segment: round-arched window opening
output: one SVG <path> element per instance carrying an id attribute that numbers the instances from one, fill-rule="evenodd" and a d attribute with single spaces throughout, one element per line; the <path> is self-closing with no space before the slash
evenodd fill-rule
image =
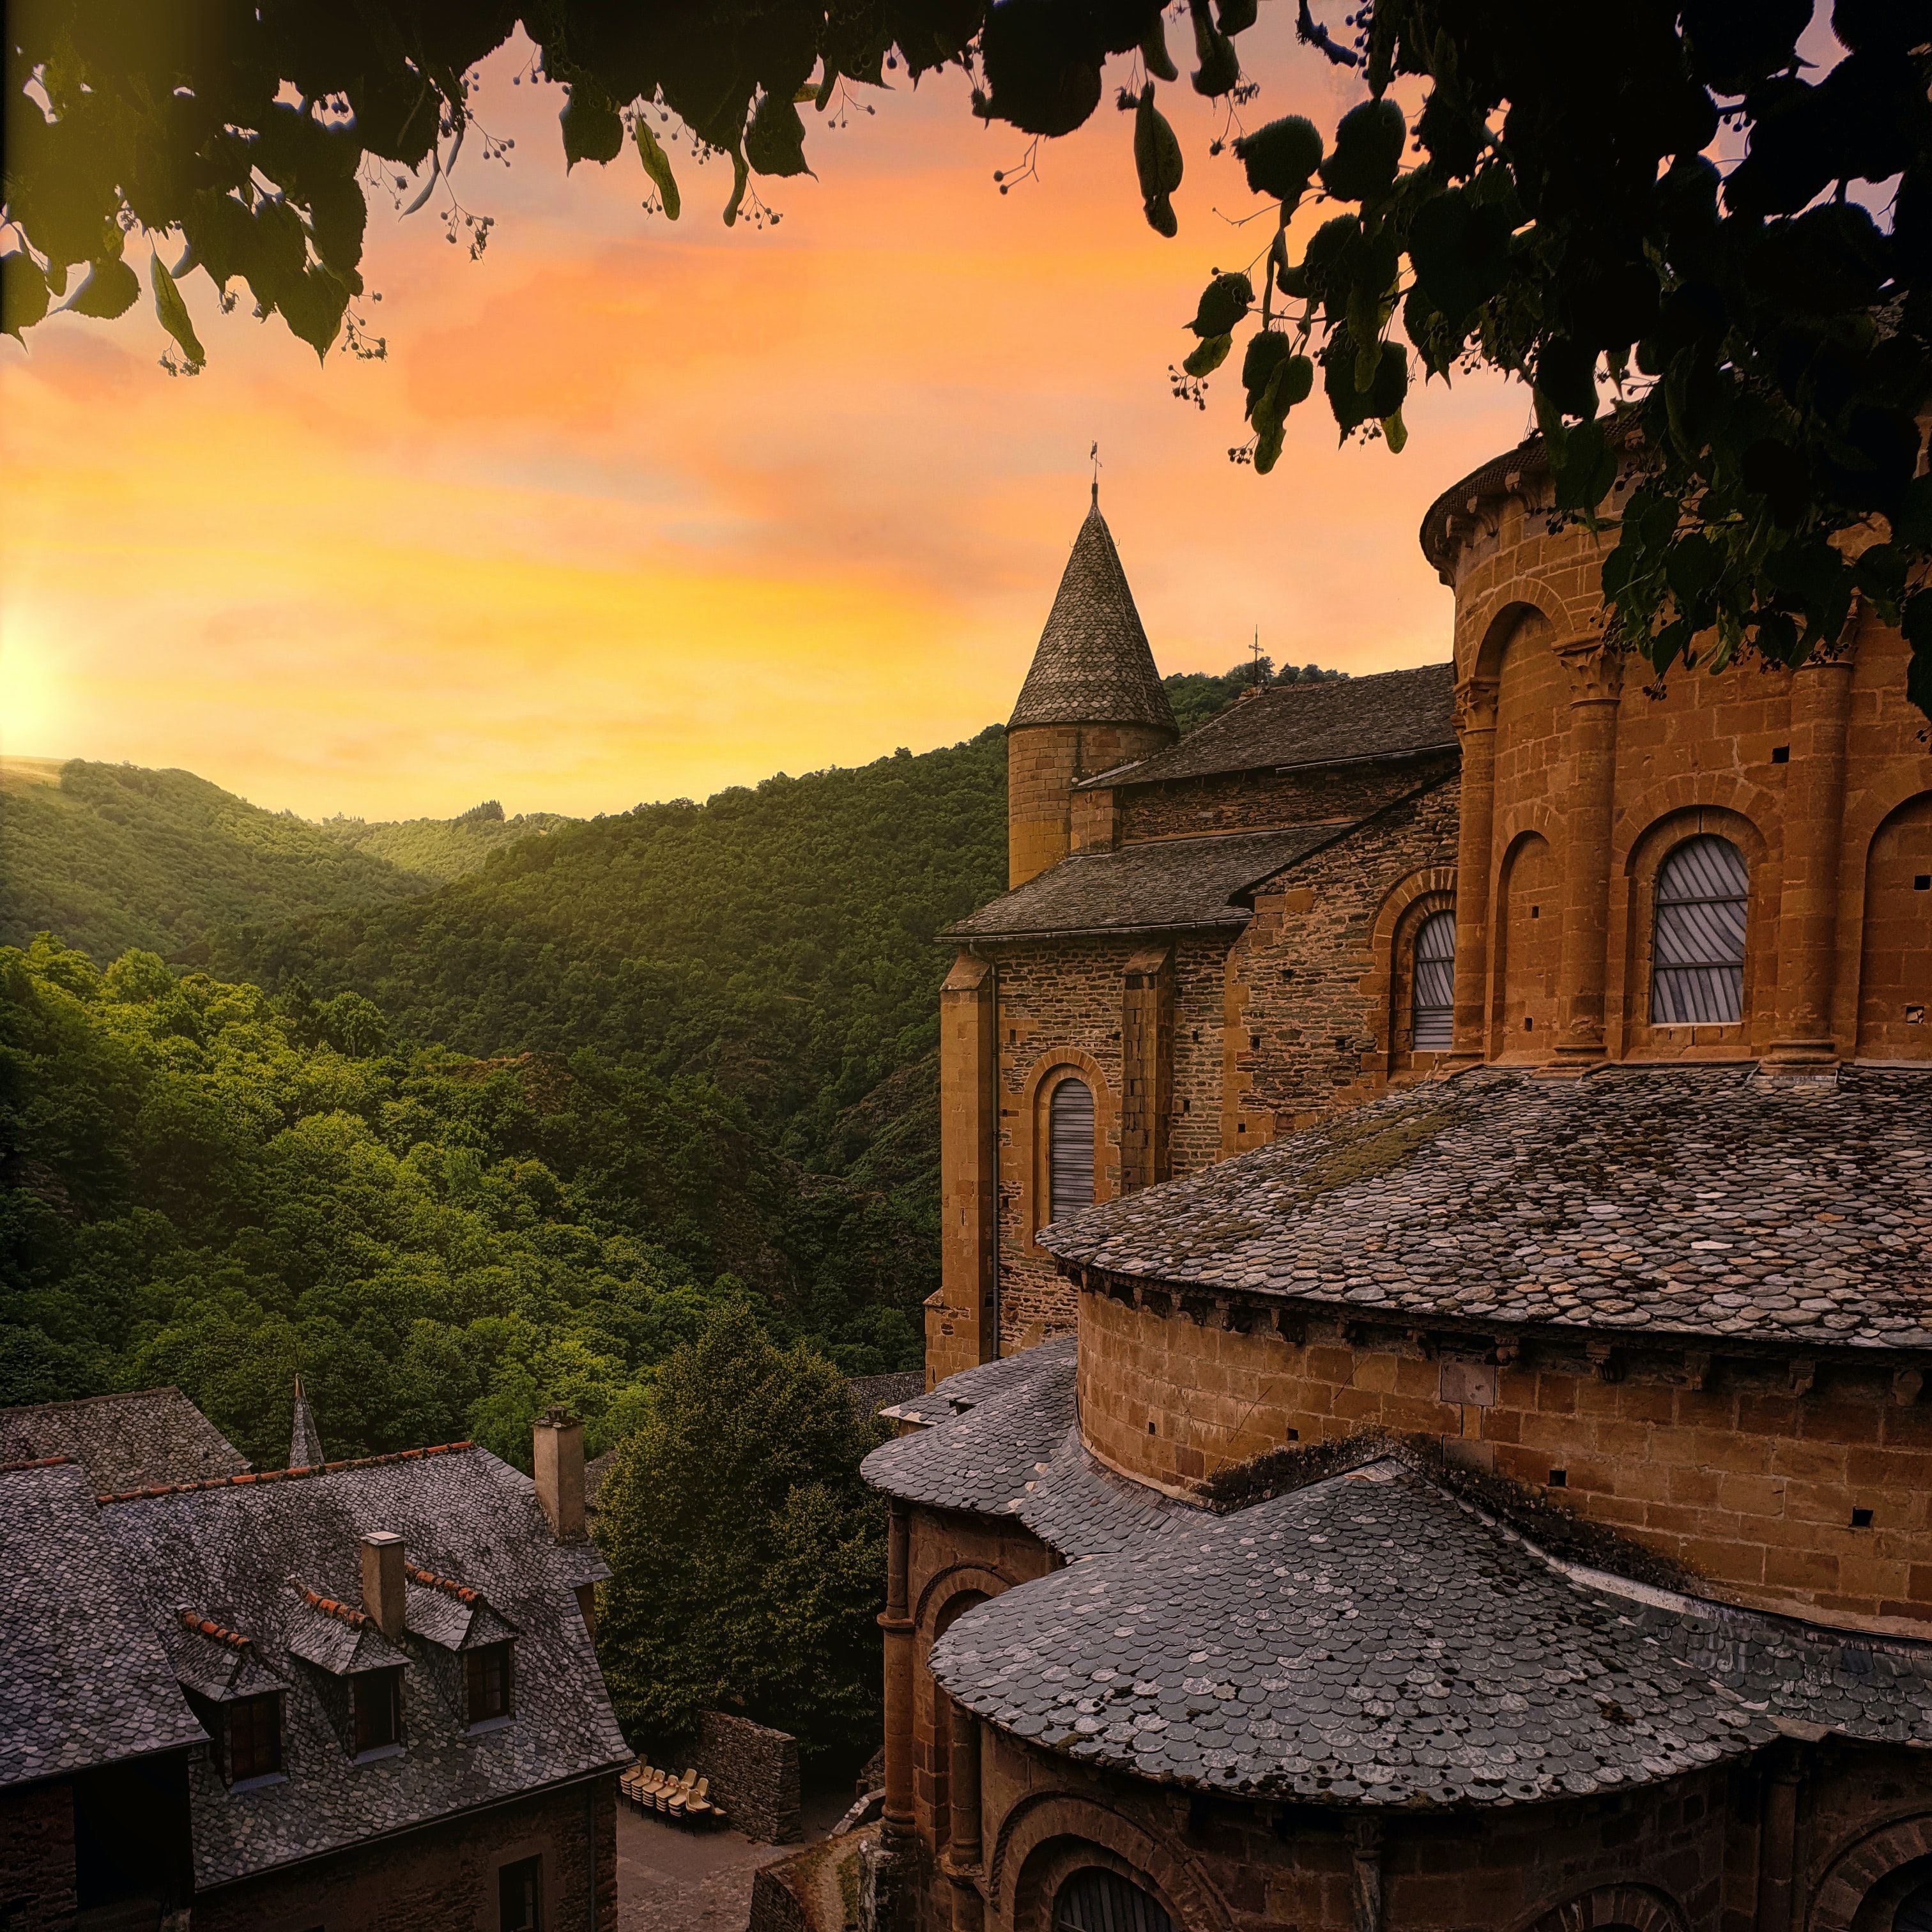
<path id="1" fill-rule="evenodd" d="M 1415 1051 L 1446 1051 L 1453 1044 L 1455 944 L 1454 913 L 1444 910 L 1428 915 L 1417 929 L 1413 951 L 1412 1043 Z"/>
<path id="2" fill-rule="evenodd" d="M 1053 1932 L 1176 1932 L 1172 1920 L 1160 1904 L 1147 1892 L 1112 1870 L 1091 1866 L 1074 1872 L 1061 1886 L 1053 1905 Z"/>
<path id="3" fill-rule="evenodd" d="M 1053 1087 L 1049 1104 L 1048 1160 L 1048 1221 L 1057 1222 L 1066 1215 L 1092 1205 L 1095 1197 L 1095 1106 L 1092 1090 L 1081 1079 L 1067 1077 Z"/>
<path id="4" fill-rule="evenodd" d="M 1920 1881 L 1899 1903 L 1890 1922 L 1890 1932 L 1932 1932 L 1932 1878 Z"/>
<path id="5" fill-rule="evenodd" d="M 1743 974 L 1749 892 L 1748 870 L 1742 854 L 1730 841 L 1702 834 L 1675 848 L 1658 872 L 1651 1022 L 1658 1026 L 1736 1023 L 1742 1016 Z"/>

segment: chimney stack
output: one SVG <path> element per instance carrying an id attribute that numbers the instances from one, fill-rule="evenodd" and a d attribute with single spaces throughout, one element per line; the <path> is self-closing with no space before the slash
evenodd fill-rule
<path id="1" fill-rule="evenodd" d="M 585 1532 L 585 1484 L 583 1425 L 561 1408 L 553 1407 L 537 1419 L 533 1428 L 533 1469 L 537 1497 L 555 1538 L 560 1541 L 580 1540 Z"/>
<path id="2" fill-rule="evenodd" d="M 399 1534 L 371 1531 L 360 1538 L 362 1588 L 364 1610 L 384 1636 L 393 1641 L 400 1641 L 406 1628 L 406 1581 L 404 1541 Z"/>

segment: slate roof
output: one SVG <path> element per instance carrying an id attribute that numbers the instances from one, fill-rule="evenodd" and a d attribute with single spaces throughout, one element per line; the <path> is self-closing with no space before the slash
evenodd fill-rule
<path id="1" fill-rule="evenodd" d="M 249 1462 L 177 1388 L 163 1388 L 67 1402 L 0 1408 L 0 1462 L 23 1461 L 60 1456 L 71 1457 L 85 1466 L 97 1490 L 118 1490 L 239 1474 L 249 1469 Z"/>
<path id="2" fill-rule="evenodd" d="M 1076 1361 L 1076 1338 L 1070 1333 L 1012 1354 L 1002 1356 L 956 1372 L 923 1394 L 916 1393 L 880 1412 L 889 1419 L 929 1426 L 964 1413 L 994 1395 L 1009 1392 L 1050 1366 Z"/>
<path id="3" fill-rule="evenodd" d="M 918 1396 L 923 1390 L 923 1376 L 919 1370 L 852 1377 L 850 1382 L 855 1401 L 865 1416 L 875 1416 L 884 1409 Z"/>
<path id="4" fill-rule="evenodd" d="M 1014 1516 L 1057 1552 L 1070 1561 L 1132 1546 L 1178 1510 L 1194 1512 L 1192 1506 L 1118 1477 L 1098 1463 L 1083 1447 L 1075 1420 L 1076 1342 L 1070 1335 L 958 1373 L 940 1384 L 917 1408 L 905 1404 L 898 1414 L 928 1426 L 872 1451 L 862 1466 L 867 1480 L 884 1492 L 905 1501 L 992 1516 Z"/>
<path id="5" fill-rule="evenodd" d="M 1084 782 L 1082 788 L 1103 788 L 1252 770 L 1282 770 L 1455 751 L 1458 744 L 1454 721 L 1454 665 L 1443 663 L 1340 680 L 1264 686 L 1258 694 L 1232 705 L 1172 746 L 1135 764 Z"/>
<path id="6" fill-rule="evenodd" d="M 287 1466 L 292 1469 L 321 1466 L 326 1460 L 313 1411 L 306 1397 L 299 1376 L 296 1378 L 290 1443 Z"/>
<path id="7" fill-rule="evenodd" d="M 1008 728 L 1056 723 L 1147 724 L 1178 728 L 1108 526 L 1098 508 L 1096 488 L 1094 503 L 1078 534 Z"/>
<path id="8" fill-rule="evenodd" d="M 1144 932 L 1244 926 L 1251 914 L 1238 896 L 1348 830 L 1347 821 L 1330 821 L 1284 830 L 1150 841 L 1108 850 L 1076 854 L 958 922 L 941 937 L 960 939 L 1036 938 L 1066 933 Z"/>
<path id="9" fill-rule="evenodd" d="M 592 1546 L 554 1541 L 527 1478 L 484 1450 L 467 1444 L 346 1463 L 309 1475 L 245 1478 L 106 1500 L 98 1516 L 109 1574 L 132 1580 L 165 1643 L 202 1647 L 200 1672 L 234 1646 L 184 1627 L 179 1608 L 244 1641 L 253 1665 L 284 1684 L 284 1778 L 238 1792 L 228 1790 L 208 1753 L 190 1762 L 196 1882 L 202 1888 L 622 1765 L 628 1760 L 573 1592 L 608 1573 Z M 404 1664 L 405 1750 L 395 1756 L 353 1765 L 328 1712 L 332 1671 Z M 514 1717 L 509 1724 L 466 1735 L 457 1649 L 514 1632 Z M 394 1646 L 360 1614 L 359 1534 L 376 1529 L 401 1534 L 407 1564 L 406 1636 Z"/>
<path id="10" fill-rule="evenodd" d="M 104 1533 L 88 1474 L 77 1461 L 0 1472 L 0 1789 L 202 1742 L 206 1736 L 182 1698 L 159 1633 L 119 1564 L 117 1550 Z"/>
<path id="11" fill-rule="evenodd" d="M 1042 1230 L 1040 1242 L 1064 1262 L 1112 1274 L 1447 1321 L 1903 1351 L 1932 1348 L 1932 1073 L 1846 1067 L 1835 1082 L 1767 1081 L 1748 1067 L 1612 1068 L 1578 1082 L 1493 1069 L 1412 1088 L 1188 1178 L 1136 1192 Z"/>
<path id="12" fill-rule="evenodd" d="M 1510 1532 L 1478 1517 L 1400 1462 L 1384 1460 L 1218 1520 L 1196 1517 L 1132 1551 L 1079 1564 L 969 1611 L 934 1648 L 934 1675 L 961 1702 L 1018 1736 L 1162 1780 L 1232 1791 L 1378 1805 L 1527 1802 L 1640 1784 L 1745 1754 L 1776 1735 L 1773 1725 L 1629 1616 L 1625 1602 L 1562 1576 Z"/>

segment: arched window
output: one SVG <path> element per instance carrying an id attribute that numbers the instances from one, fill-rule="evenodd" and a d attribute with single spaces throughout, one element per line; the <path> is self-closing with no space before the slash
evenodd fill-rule
<path id="1" fill-rule="evenodd" d="M 1055 1899 L 1053 1916 L 1054 1932 L 1175 1932 L 1172 1920 L 1160 1904 L 1148 1892 L 1112 1871 L 1099 1868 L 1088 1868 L 1076 1872 L 1062 1885 Z"/>
<path id="2" fill-rule="evenodd" d="M 1742 1018 L 1748 878 L 1744 858 L 1736 846 L 1719 837 L 1704 834 L 1691 838 L 1673 849 L 1657 874 L 1652 1016 L 1654 1024 L 1730 1024 Z"/>
<path id="3" fill-rule="evenodd" d="M 1444 910 L 1428 915 L 1417 929 L 1413 950 L 1412 1045 L 1416 1051 L 1446 1051 L 1453 1043 L 1455 927 L 1454 912 Z"/>
<path id="4" fill-rule="evenodd" d="M 1054 1087 L 1050 1099 L 1048 1148 L 1049 1157 L 1048 1221 L 1058 1221 L 1065 1215 L 1091 1205 L 1094 1199 L 1095 1109 L 1092 1090 L 1079 1078 L 1066 1077 Z"/>

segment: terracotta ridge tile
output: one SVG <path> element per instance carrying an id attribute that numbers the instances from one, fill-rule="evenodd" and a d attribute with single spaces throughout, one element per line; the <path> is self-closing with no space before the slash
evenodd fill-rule
<path id="1" fill-rule="evenodd" d="M 476 1588 L 406 1561 L 404 1567 L 406 1575 L 418 1584 L 454 1596 L 466 1604 L 483 1600 L 482 1593 Z"/>
<path id="2" fill-rule="evenodd" d="M 370 1621 L 366 1612 L 328 1597 L 298 1582 L 296 1586 L 308 1605 L 322 1614 L 328 1615 L 355 1629 L 362 1630 Z"/>
<path id="3" fill-rule="evenodd" d="M 248 1636 L 199 1615 L 188 1606 L 177 1606 L 177 1616 L 182 1626 L 191 1632 L 215 1640 L 233 1648 L 248 1648 L 252 1641 Z"/>
<path id="4" fill-rule="evenodd" d="M 475 1448 L 475 1442 L 466 1438 L 451 1442 L 278 1471 L 256 1472 L 97 1494 L 94 1500 L 100 1505 L 207 1490 L 308 1479 L 342 1471 L 400 1463 Z"/>
<path id="5" fill-rule="evenodd" d="M 75 1462 L 77 1459 L 64 1454 L 35 1459 L 27 1459 L 0 1463 L 0 1475 L 64 1466 Z"/>

